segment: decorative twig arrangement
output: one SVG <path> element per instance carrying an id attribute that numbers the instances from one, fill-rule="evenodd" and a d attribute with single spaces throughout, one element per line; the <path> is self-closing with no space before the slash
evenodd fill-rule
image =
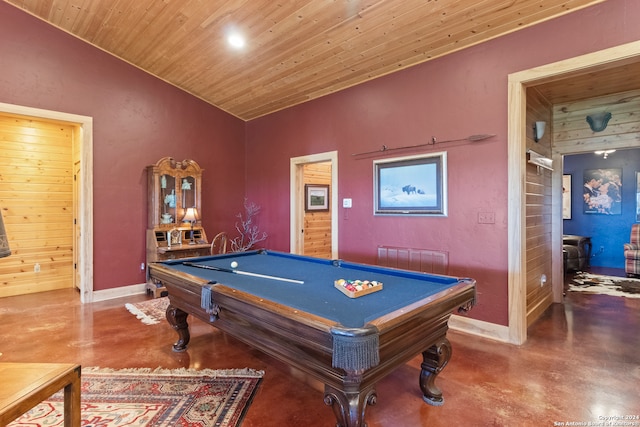
<path id="1" fill-rule="evenodd" d="M 249 202 L 247 198 L 245 198 L 244 203 L 245 214 L 240 213 L 235 216 L 240 220 L 235 223 L 236 230 L 239 232 L 240 236 L 235 238 L 230 242 L 231 250 L 233 252 L 243 252 L 249 250 L 256 244 L 265 240 L 268 236 L 266 232 L 260 232 L 258 225 L 254 225 L 254 219 L 259 213 L 261 208 L 253 202 Z"/>

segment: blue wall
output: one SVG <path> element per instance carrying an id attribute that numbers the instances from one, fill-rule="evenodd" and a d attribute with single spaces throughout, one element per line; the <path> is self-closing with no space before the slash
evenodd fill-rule
<path id="1" fill-rule="evenodd" d="M 591 261 L 592 266 L 619 268 L 624 268 L 623 244 L 629 241 L 631 224 L 636 222 L 636 172 L 640 172 L 640 149 L 617 150 L 609 155 L 605 160 L 603 156 L 592 153 L 564 156 L 564 174 L 572 175 L 571 196 L 572 202 L 571 219 L 565 219 L 563 233 L 576 235 L 591 236 L 593 245 L 593 251 Z M 622 169 L 622 191 L 621 214 L 602 214 L 584 213 L 583 200 L 584 170 L 611 169 L 618 168 Z M 600 253 L 600 247 L 604 247 L 604 251 Z"/>

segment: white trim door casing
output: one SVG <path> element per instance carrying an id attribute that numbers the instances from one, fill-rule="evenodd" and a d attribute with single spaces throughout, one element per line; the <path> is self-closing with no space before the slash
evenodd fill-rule
<path id="1" fill-rule="evenodd" d="M 322 153 L 297 157 L 290 159 L 290 253 L 302 254 L 304 245 L 304 240 L 301 231 L 303 229 L 304 203 L 303 166 L 310 163 L 327 162 L 331 162 L 331 199 L 330 203 L 331 217 L 331 245 L 332 259 L 338 259 L 338 153 L 336 151 Z"/>
<path id="2" fill-rule="evenodd" d="M 525 158 L 526 136 L 526 91 L 528 87 L 552 81 L 563 80 L 570 81 L 572 75 L 582 75 L 592 70 L 599 70 L 624 66 L 628 62 L 640 62 L 640 40 L 603 50 L 508 75 L 508 247 L 509 259 L 508 263 L 509 323 L 509 342 L 522 345 L 527 339 L 526 274 L 527 270 L 525 241 Z M 552 176 L 553 213 L 552 242 L 554 264 L 552 274 L 554 301 L 561 301 L 562 286 L 564 282 L 562 264 L 562 227 L 555 222 L 562 222 L 560 199 L 562 164 L 562 153 L 555 150 L 552 154 L 554 165 L 559 164 Z M 591 151 L 599 148 L 590 146 Z"/>
<path id="3" fill-rule="evenodd" d="M 78 252 L 77 274 L 80 278 L 80 297 L 82 303 L 89 303 L 93 301 L 93 146 L 92 142 L 93 132 L 93 121 L 92 117 L 77 115 L 4 103 L 0 103 L 0 113 L 6 113 L 39 118 L 76 124 L 80 127 L 80 174 L 82 178 L 78 184 L 78 193 L 79 214 L 78 219 L 80 232 L 79 247 L 73 249 Z"/>

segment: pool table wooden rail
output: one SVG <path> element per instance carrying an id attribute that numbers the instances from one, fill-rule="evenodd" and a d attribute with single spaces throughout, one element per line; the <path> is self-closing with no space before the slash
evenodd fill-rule
<path id="1" fill-rule="evenodd" d="M 448 320 L 452 312 L 460 307 L 470 308 L 475 298 L 475 282 L 471 280 L 459 283 L 437 294 L 371 321 L 362 328 L 344 328 L 335 322 L 304 312 L 219 284 L 211 285 L 212 300 L 217 305 L 211 314 L 201 307 L 201 290 L 210 283 L 195 276 L 179 273 L 161 264 L 150 264 L 150 276 L 167 287 L 170 302 L 166 318 L 180 338 L 173 346 L 174 351 L 185 351 L 190 340 L 187 317 L 191 314 L 247 344 L 309 375 L 325 384 L 325 403 L 333 408 L 340 427 L 365 426 L 364 417 L 366 406 L 376 404 L 375 384 L 398 367 L 422 352 L 423 362 L 419 382 L 426 402 L 438 405 L 443 403 L 442 394 L 434 382 L 437 375 L 447 363 L 451 354 L 451 348 L 446 338 Z M 337 328 L 346 334 L 364 334 L 377 333 L 379 337 L 379 364 L 368 369 L 353 371 L 333 367 L 333 341 L 332 328 Z"/>

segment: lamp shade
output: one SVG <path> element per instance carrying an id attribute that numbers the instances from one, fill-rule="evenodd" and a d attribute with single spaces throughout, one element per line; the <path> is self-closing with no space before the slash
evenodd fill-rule
<path id="1" fill-rule="evenodd" d="M 0 216 L 0 258 L 7 257 L 11 255 L 11 251 L 10 249 L 8 240 L 4 225 L 4 223 L 1 214 Z"/>
<path id="2" fill-rule="evenodd" d="M 187 209 L 184 216 L 182 220 L 184 222 L 196 222 L 198 219 L 197 209 L 192 207 L 193 208 L 187 208 Z"/>
<path id="3" fill-rule="evenodd" d="M 544 121 L 536 121 L 534 125 L 534 141 L 537 142 L 542 139 L 544 135 L 546 126 L 546 122 Z"/>

